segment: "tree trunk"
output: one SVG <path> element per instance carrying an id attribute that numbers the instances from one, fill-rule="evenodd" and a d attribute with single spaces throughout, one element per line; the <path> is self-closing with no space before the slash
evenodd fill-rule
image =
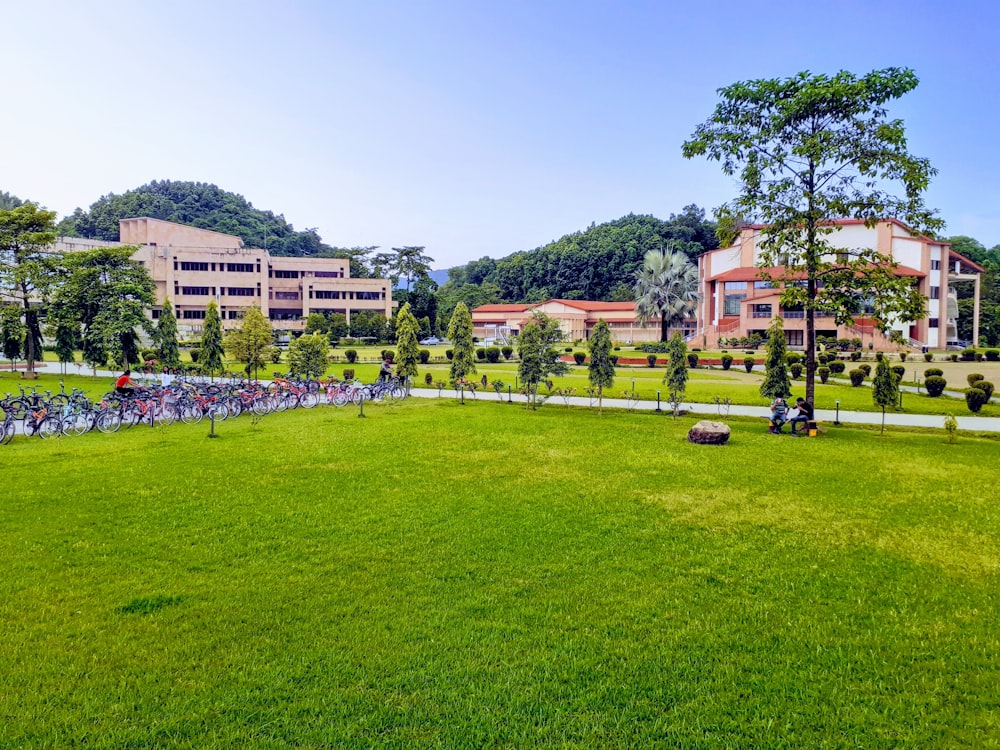
<path id="1" fill-rule="evenodd" d="M 664 314 L 661 318 L 661 335 L 660 342 L 668 342 L 668 337 L 667 333 L 668 331 L 668 317 Z"/>

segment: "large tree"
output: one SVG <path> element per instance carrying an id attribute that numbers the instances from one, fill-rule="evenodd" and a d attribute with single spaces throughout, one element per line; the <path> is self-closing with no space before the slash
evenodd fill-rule
<path id="1" fill-rule="evenodd" d="M 672 415 L 675 420 L 679 414 L 681 403 L 685 393 L 688 376 L 686 356 L 687 356 L 687 346 L 679 331 L 675 331 L 667 347 L 669 358 L 666 372 L 663 381 L 667 386 L 669 400 L 672 406 Z"/>
<path id="2" fill-rule="evenodd" d="M 698 298 L 698 276 L 697 269 L 683 252 L 675 251 L 661 252 L 651 251 L 646 253 L 642 267 L 636 272 L 635 287 L 636 315 L 642 325 L 657 318 L 660 323 L 660 342 L 667 341 L 669 327 L 682 321 L 696 309 Z"/>
<path id="3" fill-rule="evenodd" d="M 41 209 L 35 203 L 27 202 L 10 209 L 0 209 L 0 296 L 14 301 L 21 309 L 25 330 L 23 355 L 26 361 L 26 373 L 33 374 L 35 362 L 41 358 L 41 331 L 37 305 L 44 301 L 56 279 L 57 259 L 51 248 L 56 239 L 55 226 L 55 213 Z"/>
<path id="4" fill-rule="evenodd" d="M 95 353 L 94 363 L 99 364 L 98 352 L 124 367 L 139 361 L 137 328 L 152 330 L 146 314 L 155 301 L 155 286 L 146 268 L 131 258 L 137 248 L 133 246 L 96 248 L 92 250 L 66 254 L 64 260 L 67 277 L 53 298 L 54 313 L 58 319 L 68 315 L 82 323 L 85 330 L 85 341 L 90 340 L 85 350 Z"/>
<path id="5" fill-rule="evenodd" d="M 785 334 L 781 317 L 775 317 L 768 329 L 768 336 L 765 361 L 765 377 L 759 389 L 760 394 L 767 399 L 786 398 L 791 395 L 791 389 L 787 371 Z M 814 403 L 812 398 L 806 397 L 810 403 Z"/>
<path id="6" fill-rule="evenodd" d="M 328 369 L 329 341 L 326 335 L 320 331 L 295 338 L 289 345 L 287 359 L 291 376 L 310 378 L 320 378 Z"/>
<path id="7" fill-rule="evenodd" d="M 555 345 L 562 340 L 563 334 L 558 322 L 541 312 L 535 312 L 525 324 L 517 341 L 519 361 L 519 375 L 525 387 L 529 407 L 534 410 L 539 404 L 537 392 L 539 384 L 550 375 L 564 375 L 569 369 L 568 365 L 560 359 L 560 355 Z"/>
<path id="8" fill-rule="evenodd" d="M 180 364 L 180 355 L 177 337 L 178 328 L 176 319 L 170 299 L 166 298 L 164 302 L 156 328 L 156 341 L 159 351 L 161 365 L 175 367 Z"/>
<path id="9" fill-rule="evenodd" d="M 942 225 L 924 205 L 922 195 L 935 171 L 927 160 L 909 154 L 902 121 L 889 119 L 885 104 L 912 90 L 919 81 L 910 69 L 887 68 L 859 77 L 845 71 L 832 76 L 801 73 L 788 79 L 764 79 L 736 83 L 719 90 L 721 100 L 711 118 L 699 126 L 683 147 L 684 157 L 705 156 L 720 163 L 725 174 L 737 177 L 743 186 L 739 196 L 718 210 L 720 241 L 730 245 L 746 223 L 762 223 L 757 262 L 761 267 L 782 267 L 786 282 L 805 277 L 805 284 L 786 283 L 781 304 L 803 306 L 806 320 L 806 398 L 813 402 L 815 369 L 815 312 L 831 312 L 840 324 L 851 323 L 860 298 L 873 299 L 875 322 L 886 332 L 894 322 L 918 319 L 924 315 L 924 301 L 909 279 L 895 275 L 893 260 L 869 248 L 839 248 L 830 243 L 830 235 L 839 229 L 830 219 L 855 218 L 872 227 L 879 219 L 898 218 L 918 230 L 933 231 Z"/>
<path id="10" fill-rule="evenodd" d="M 397 355 L 397 373 L 402 378 L 415 378 L 418 373 L 417 365 L 419 361 L 418 324 L 411 311 L 409 303 L 405 303 L 399 311 L 396 321 Z"/>

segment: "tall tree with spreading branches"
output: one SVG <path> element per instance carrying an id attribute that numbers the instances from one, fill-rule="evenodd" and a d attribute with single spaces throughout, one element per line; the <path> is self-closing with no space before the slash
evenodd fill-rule
<path id="1" fill-rule="evenodd" d="M 861 219 L 870 228 L 880 219 L 897 218 L 919 231 L 934 231 L 943 225 L 924 205 L 922 196 L 935 172 L 927 160 L 908 153 L 903 122 L 889 118 L 885 105 L 914 89 L 919 81 L 911 69 L 887 68 L 860 77 L 844 71 L 831 76 L 802 73 L 790 78 L 743 81 L 718 90 L 721 100 L 711 118 L 699 126 L 683 147 L 684 157 L 704 156 L 720 163 L 725 174 L 737 177 L 742 185 L 741 195 L 717 210 L 720 242 L 732 245 L 746 223 L 761 223 L 757 262 L 760 267 L 781 267 L 785 281 L 805 277 L 805 284 L 786 284 L 781 299 L 783 306 L 802 305 L 806 322 L 806 399 L 813 402 L 816 365 L 815 313 L 831 313 L 840 325 L 852 322 L 860 298 L 873 299 L 875 323 L 888 334 L 893 323 L 923 318 L 925 302 L 909 278 L 897 276 L 892 259 L 870 248 L 840 248 L 831 243 L 831 235 L 840 228 L 830 220 L 842 218 Z"/>

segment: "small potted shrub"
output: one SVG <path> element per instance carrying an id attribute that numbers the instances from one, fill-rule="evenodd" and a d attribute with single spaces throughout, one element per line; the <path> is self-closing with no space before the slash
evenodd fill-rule
<path id="1" fill-rule="evenodd" d="M 747 373 L 750 373 L 753 369 L 755 365 L 755 358 L 752 356 L 745 356 L 743 362 L 744 366 Z"/>
<path id="2" fill-rule="evenodd" d="M 923 357 L 925 362 L 932 362 L 933 360 L 933 354 L 929 352 L 924 352 Z"/>
<path id="3" fill-rule="evenodd" d="M 646 357 L 649 368 L 655 367 L 657 358 L 656 354 L 650 354 Z"/>
<path id="4" fill-rule="evenodd" d="M 817 372 L 819 376 L 821 383 L 826 384 L 828 380 L 831 371 L 829 367 L 823 366 L 818 368 Z"/>
<path id="5" fill-rule="evenodd" d="M 977 414 L 988 400 L 984 391 L 978 388 L 970 388 L 965 391 L 965 397 L 967 405 L 970 411 Z"/>
<path id="6" fill-rule="evenodd" d="M 795 361 L 790 365 L 789 370 L 793 378 L 797 380 L 801 377 L 803 370 L 803 366 L 801 362 Z"/>
<path id="7" fill-rule="evenodd" d="M 586 354 L 583 352 L 574 352 L 573 357 L 574 361 L 576 365 L 583 365 L 586 359 Z"/>
<path id="8" fill-rule="evenodd" d="M 698 368 L 699 356 L 696 352 L 691 352 L 687 354 L 687 358 L 688 364 L 690 368 Z"/>
<path id="9" fill-rule="evenodd" d="M 729 370 L 734 359 L 732 355 L 727 353 L 722 355 L 721 360 L 721 365 L 724 370 Z"/>
<path id="10" fill-rule="evenodd" d="M 849 372 L 849 376 L 852 386 L 857 387 L 861 386 L 864 381 L 865 377 L 865 373 L 860 369 L 854 369 Z"/>
<path id="11" fill-rule="evenodd" d="M 343 371 L 343 379 L 346 381 L 350 381 L 354 379 L 355 375 L 355 370 L 352 368 L 345 368 Z"/>
<path id="12" fill-rule="evenodd" d="M 345 350 L 344 354 L 348 362 L 352 364 L 356 362 L 358 354 L 356 350 L 352 349 L 347 349 L 349 350 Z"/>

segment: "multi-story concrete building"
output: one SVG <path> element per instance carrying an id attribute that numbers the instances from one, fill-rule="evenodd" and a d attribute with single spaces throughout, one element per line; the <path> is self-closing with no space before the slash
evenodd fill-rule
<path id="1" fill-rule="evenodd" d="M 278 330 L 296 331 L 304 329 L 306 317 L 311 313 L 343 313 L 350 323 L 351 316 L 361 311 L 374 311 L 388 318 L 392 313 L 391 283 L 388 279 L 350 278 L 349 261 L 341 259 L 271 256 L 265 249 L 246 248 L 239 237 L 151 218 L 133 218 L 120 221 L 120 243 L 60 237 L 57 249 L 72 251 L 112 245 L 135 245 L 140 247 L 133 257 L 147 268 L 156 285 L 157 306 L 151 311 L 154 319 L 158 317 L 164 300 L 170 298 L 182 334 L 200 335 L 208 303 L 213 300 L 218 304 L 224 327 L 233 329 L 247 307 L 257 306 Z"/>
<path id="2" fill-rule="evenodd" d="M 950 244 L 919 234 L 897 220 L 882 220 L 869 229 L 862 221 L 843 219 L 835 222 L 840 229 L 826 237 L 834 249 L 872 248 L 897 262 L 896 275 L 910 277 L 926 300 L 926 317 L 915 321 L 889 321 L 890 328 L 899 333 L 910 346 L 943 349 L 957 339 L 958 306 L 954 283 L 968 281 L 974 283 L 973 344 L 978 341 L 981 267 L 951 249 Z M 782 316 L 788 346 L 803 347 L 805 335 L 805 315 L 802 309 L 785 309 L 780 302 L 783 268 L 762 268 L 758 266 L 758 244 L 763 226 L 750 226 L 743 229 L 736 245 L 707 252 L 698 258 L 700 290 L 697 339 L 712 347 L 721 338 L 744 337 L 764 333 L 775 316 Z M 861 311 L 852 326 L 838 326 L 831 314 L 816 313 L 816 335 L 841 338 L 859 338 L 879 349 L 889 349 L 894 346 L 877 328 L 874 321 Z"/>

